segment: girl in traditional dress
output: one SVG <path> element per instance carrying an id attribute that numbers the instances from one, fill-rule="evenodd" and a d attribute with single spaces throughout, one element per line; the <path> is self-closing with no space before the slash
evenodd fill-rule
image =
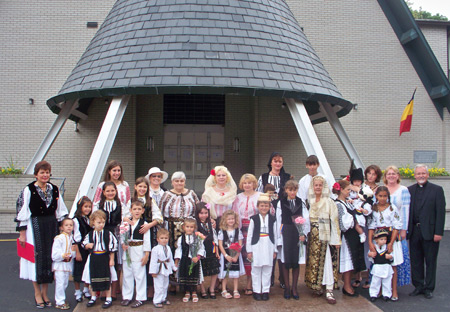
<path id="1" fill-rule="evenodd" d="M 199 202 L 196 206 L 196 210 L 195 215 L 197 223 L 197 230 L 206 237 L 203 243 L 205 248 L 205 257 L 200 260 L 202 268 L 203 276 L 211 276 L 211 281 L 209 289 L 209 298 L 216 299 L 215 291 L 214 290 L 216 283 L 218 274 L 220 270 L 218 240 L 216 230 L 212 227 L 209 211 L 209 204 L 205 204 L 204 202 Z M 201 296 L 203 299 L 207 299 L 208 295 L 204 286 L 204 282 L 201 285 Z"/>
<path id="2" fill-rule="evenodd" d="M 91 213 L 92 209 L 92 202 L 86 195 L 80 198 L 77 204 L 77 209 L 73 218 L 74 222 L 73 238 L 74 237 L 76 256 L 74 264 L 73 277 L 75 289 L 75 298 L 77 302 L 81 302 L 83 295 L 90 300 L 89 284 L 85 283 L 83 291 L 81 291 L 80 284 L 82 281 L 82 275 L 84 268 L 89 252 L 80 246 L 84 238 L 89 232 L 91 228 L 89 224 L 89 217 Z"/>
<path id="3" fill-rule="evenodd" d="M 297 288 L 300 269 L 298 263 L 306 263 L 303 256 L 302 262 L 300 258 L 300 249 L 302 249 L 304 255 L 304 244 L 309 229 L 306 222 L 302 223 L 305 225 L 295 224 L 295 219 L 300 217 L 307 221 L 309 216 L 307 208 L 303 201 L 296 195 L 298 191 L 298 182 L 289 179 L 284 186 L 284 191 L 288 196 L 283 198 L 278 202 L 278 206 L 276 210 L 277 228 L 277 232 L 278 238 L 277 243 L 280 248 L 278 256 L 282 263 L 281 270 L 282 268 L 283 279 L 285 283 L 284 298 L 287 299 L 293 298 L 299 301 L 299 297 Z M 290 287 L 289 276 L 289 272 L 292 268 L 292 288 Z"/>
<path id="4" fill-rule="evenodd" d="M 241 229 L 244 239 L 243 240 L 244 244 L 241 252 L 247 277 L 247 283 L 245 291 L 245 295 L 252 295 L 252 284 L 251 273 L 252 265 L 250 261 L 248 260 L 246 246 L 247 234 L 250 222 L 250 218 L 254 215 L 258 214 L 257 202 L 261 193 L 254 190 L 257 188 L 257 181 L 255 176 L 247 173 L 242 176 L 239 183 L 239 188 L 244 191 L 236 196 L 236 198 L 233 204 L 233 210 L 238 214 L 241 225 L 240 229 Z"/>
<path id="5" fill-rule="evenodd" d="M 83 273 L 82 280 L 86 283 L 90 283 L 91 298 L 86 305 L 90 307 L 94 306 L 96 302 L 96 292 L 101 291 L 105 291 L 106 301 L 101 307 L 107 309 L 112 306 L 111 283 L 117 281 L 117 274 L 114 267 L 115 261 L 115 253 L 117 250 L 118 242 L 115 236 L 112 232 L 105 228 L 106 215 L 103 211 L 99 210 L 92 213 L 90 217 L 90 223 L 94 228 L 86 235 L 82 243 L 82 247 L 90 251 Z"/>
<path id="6" fill-rule="evenodd" d="M 193 190 L 189 190 L 185 188 L 186 178 L 185 174 L 180 171 L 173 173 L 171 179 L 173 188 L 163 194 L 159 206 L 166 223 L 169 234 L 169 245 L 173 254 L 174 254 L 177 247 L 177 242 L 182 233 L 182 229 L 183 221 L 188 217 L 194 217 L 195 208 L 199 200 L 196 194 Z M 177 281 L 173 275 L 171 277 L 171 285 L 169 288 L 169 294 L 176 294 L 175 286 Z"/>
<path id="7" fill-rule="evenodd" d="M 333 185 L 332 192 L 338 196 L 336 200 L 335 200 L 339 216 L 339 223 L 342 235 L 342 245 L 340 251 L 340 264 L 339 262 L 340 271 L 343 275 L 344 285 L 342 289 L 343 293 L 348 296 L 355 296 L 357 295 L 351 284 L 351 277 L 352 271 L 358 273 L 361 271 L 366 269 L 365 263 L 364 244 L 360 242 L 360 237 L 355 228 L 357 221 L 355 217 L 355 211 L 347 201 L 350 191 L 350 183 L 346 180 L 340 180 Z"/>
<path id="8" fill-rule="evenodd" d="M 205 190 L 202 196 L 202 201 L 206 203 L 210 204 L 210 217 L 216 221 L 216 225 L 220 223 L 220 219 L 224 212 L 231 209 L 236 196 L 237 188 L 235 183 L 230 173 L 226 167 L 222 166 L 216 166 L 211 172 L 205 183 Z"/>
<path id="9" fill-rule="evenodd" d="M 223 298 L 229 299 L 233 298 L 237 299 L 241 297 L 238 290 L 239 278 L 240 276 L 245 275 L 245 271 L 242 258 L 240 251 L 234 250 L 229 247 L 233 244 L 239 244 L 241 247 L 243 242 L 243 237 L 242 233 L 239 229 L 239 216 L 232 210 L 226 210 L 223 215 L 220 224 L 220 230 L 218 235 L 219 247 L 221 252 L 220 263 L 220 270 L 219 277 L 222 281 L 222 290 L 221 294 Z M 226 289 L 228 277 L 229 278 L 233 279 L 233 297 Z"/>
<path id="10" fill-rule="evenodd" d="M 148 181 L 150 186 L 149 190 L 150 192 L 150 197 L 157 203 L 158 207 L 160 202 L 162 196 L 166 190 L 160 185 L 162 184 L 166 181 L 168 177 L 168 173 L 159 169 L 158 167 L 152 167 L 148 172 L 148 173 L 145 177 L 147 181 Z"/>
<path id="11" fill-rule="evenodd" d="M 105 229 L 106 229 L 113 233 L 117 238 L 119 234 L 119 226 L 122 220 L 122 205 L 119 199 L 116 186 L 114 182 L 110 181 L 104 183 L 102 187 L 102 194 L 100 198 L 100 201 L 97 207 L 95 205 L 93 211 L 95 212 L 97 209 L 103 211 L 106 215 Z M 115 262 L 116 267 L 115 268 L 117 272 L 121 271 L 120 264 L 122 263 L 121 259 L 123 252 L 119 252 L 114 256 L 116 257 Z M 115 300 L 116 294 L 120 287 L 118 281 L 114 281 L 112 285 L 112 296 Z M 129 222 L 129 215 L 127 212 L 127 219 Z M 123 250 L 120 245 L 119 250 Z M 118 272 L 119 277 L 121 276 Z"/>
<path id="12" fill-rule="evenodd" d="M 254 291 L 253 296 L 256 301 L 262 300 L 264 301 L 269 300 L 269 295 L 271 280 L 271 275 L 273 263 L 273 259 L 276 259 L 277 247 L 277 243 L 276 218 L 268 213 L 271 206 L 271 200 L 268 194 L 261 194 L 258 199 L 257 206 L 259 213 L 251 217 L 246 245 L 247 245 L 248 259 L 252 260 L 252 286 Z"/>
<path id="13" fill-rule="evenodd" d="M 55 308 L 65 310 L 70 309 L 69 304 L 64 300 L 66 299 L 65 292 L 69 282 L 69 276 L 73 270 L 73 259 L 75 256 L 75 251 L 72 244 L 73 240 L 72 231 L 73 233 L 73 220 L 69 218 L 65 218 L 61 223 L 60 230 L 61 230 L 61 234 L 55 237 L 52 248 L 53 271 L 55 275 Z"/>
<path id="14" fill-rule="evenodd" d="M 329 198 L 329 188 L 325 179 L 320 176 L 316 176 L 312 179 L 308 193 L 308 200 L 310 204 L 309 214 L 310 222 L 310 231 L 308 235 L 307 254 L 305 277 L 305 282 L 306 286 L 314 291 L 316 295 L 322 295 L 324 284 L 326 289 L 326 299 L 329 304 L 335 304 L 336 300 L 333 293 L 333 289 L 337 288 L 338 276 L 338 265 L 337 261 L 339 248 L 341 244 L 338 213 L 337 208 L 333 200 Z"/>
<path id="15" fill-rule="evenodd" d="M 391 300 L 394 301 L 398 301 L 398 294 L 396 293 L 397 277 L 397 266 L 403 263 L 402 243 L 398 239 L 398 234 L 402 227 L 402 221 L 399 213 L 397 207 L 390 203 L 390 194 L 388 188 L 385 186 L 379 186 L 377 189 L 375 194 L 377 202 L 372 208 L 372 218 L 371 218 L 368 226 L 369 232 L 369 247 L 371 252 L 375 252 L 376 250 L 373 240 L 374 231 L 378 229 L 384 229 L 389 232 L 388 245 L 388 253 L 392 253 L 394 260 L 392 264 L 394 272 L 393 278 L 392 279 L 393 289 Z"/>
<path id="16" fill-rule="evenodd" d="M 145 210 L 143 218 L 146 223 L 143 225 L 139 231 L 140 234 L 146 234 L 147 231 L 150 231 L 151 246 L 157 246 L 156 234 L 158 230 L 159 226 L 163 224 L 163 220 L 161 212 L 155 200 L 149 196 L 150 194 L 150 187 L 147 179 L 143 177 L 138 177 L 135 182 L 134 189 L 133 201 L 139 201 L 143 202 Z M 148 292 L 147 294 L 149 298 L 152 298 L 154 292 L 153 279 L 150 273 L 147 277 L 147 282 Z M 149 270 L 149 261 L 146 266 L 147 268 L 147 273 Z"/>
<path id="17" fill-rule="evenodd" d="M 184 234 L 179 237 L 177 243 L 177 248 L 174 256 L 175 262 L 175 266 L 178 267 L 178 282 L 180 286 L 184 286 L 185 295 L 183 298 L 183 302 L 188 302 L 192 295 L 192 302 L 198 302 L 197 290 L 197 286 L 203 282 L 203 277 L 200 258 L 205 256 L 205 251 L 203 243 L 195 233 L 197 223 L 195 219 L 191 217 L 184 219 L 183 229 Z M 191 263 L 197 264 L 192 267 L 192 272 L 190 269 Z M 197 245 L 197 251 L 194 255 L 195 249 Z"/>
<path id="18" fill-rule="evenodd" d="M 51 174 L 51 166 L 47 161 L 42 161 L 35 164 L 34 173 L 36 180 L 24 188 L 18 199 L 18 213 L 16 219 L 18 223 L 17 229 L 20 233 L 19 240 L 20 245 L 24 248 L 32 247 L 35 259 L 34 263 L 21 257 L 20 262 L 20 278 L 32 281 L 34 287 L 36 307 L 41 309 L 52 305 L 47 293 L 48 289 L 48 284 L 53 282 L 54 277 L 52 270 L 51 248 L 54 238 L 58 232 L 58 221 L 61 221 L 69 213 L 60 194 L 57 186 L 49 182 Z"/>

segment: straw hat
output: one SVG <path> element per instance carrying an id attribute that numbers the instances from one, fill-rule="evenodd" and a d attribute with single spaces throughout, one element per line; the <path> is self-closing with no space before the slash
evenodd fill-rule
<path id="1" fill-rule="evenodd" d="M 148 180 L 148 182 L 151 175 L 157 173 L 161 173 L 162 175 L 161 183 L 163 183 L 167 180 L 168 176 L 168 173 L 164 171 L 162 171 L 157 167 L 151 167 L 153 168 L 149 169 L 148 174 L 144 177 Z"/>

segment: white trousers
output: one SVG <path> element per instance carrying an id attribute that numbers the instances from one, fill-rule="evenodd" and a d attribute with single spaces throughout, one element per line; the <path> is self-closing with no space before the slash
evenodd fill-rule
<path id="1" fill-rule="evenodd" d="M 381 278 L 373 275 L 371 281 L 369 292 L 370 297 L 378 297 L 380 286 L 382 286 L 382 296 L 391 298 L 392 294 L 392 274 L 389 274 L 389 276 L 385 278 Z"/>
<path id="2" fill-rule="evenodd" d="M 153 303 L 157 304 L 165 301 L 167 297 L 167 293 L 169 282 L 169 277 L 158 273 L 157 277 L 153 277 L 154 287 L 154 292 Z"/>
<path id="3" fill-rule="evenodd" d="M 253 292 L 260 294 L 265 293 L 269 293 L 270 287 L 272 270 L 272 266 L 252 266 L 251 274 L 252 280 L 252 284 Z"/>
<path id="4" fill-rule="evenodd" d="M 65 292 L 66 289 L 68 285 L 70 272 L 62 271 L 56 271 L 54 272 L 55 280 L 55 299 L 56 305 L 63 305 L 65 302 L 66 297 Z"/>
<path id="5" fill-rule="evenodd" d="M 124 260 L 122 272 L 123 271 L 122 296 L 123 300 L 131 300 L 133 297 L 134 287 L 136 283 L 136 300 L 143 301 L 147 301 L 147 280 L 146 265 L 142 266 L 140 261 L 131 262 L 131 266 L 128 266 L 127 262 Z"/>

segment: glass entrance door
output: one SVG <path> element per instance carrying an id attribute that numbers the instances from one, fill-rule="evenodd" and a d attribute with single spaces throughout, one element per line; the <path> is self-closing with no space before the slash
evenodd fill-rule
<path id="1" fill-rule="evenodd" d="M 206 125 L 166 124 L 164 127 L 164 170 L 171 174 L 176 171 L 183 171 L 186 175 L 186 188 L 194 190 L 200 197 L 204 190 L 204 184 L 210 173 L 215 166 L 223 164 L 224 158 L 224 127 L 220 125 Z"/>

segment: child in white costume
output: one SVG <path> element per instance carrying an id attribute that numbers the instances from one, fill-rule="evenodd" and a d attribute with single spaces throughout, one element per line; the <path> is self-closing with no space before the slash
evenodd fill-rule
<path id="1" fill-rule="evenodd" d="M 149 254 L 151 250 L 151 244 L 150 231 L 146 231 L 143 235 L 141 232 L 143 226 L 147 224 L 142 217 L 145 210 L 143 202 L 139 201 L 134 201 L 131 205 L 131 219 L 130 224 L 125 222 L 120 226 L 121 236 L 121 242 L 124 252 L 122 256 L 123 264 L 122 270 L 123 270 L 122 300 L 121 305 L 126 307 L 130 304 L 133 297 L 134 288 L 136 283 L 136 300 L 132 307 L 136 308 L 142 305 L 147 299 L 147 278 L 146 265 L 149 259 Z M 125 234 L 128 238 L 128 242 L 124 241 Z"/>
<path id="2" fill-rule="evenodd" d="M 52 247 L 52 261 L 53 259 L 52 269 L 55 275 L 55 294 L 56 308 L 64 310 L 70 309 L 70 306 L 65 301 L 66 298 L 65 293 L 69 280 L 69 276 L 73 270 L 73 260 L 76 254 L 72 246 L 73 242 L 73 238 L 72 233 L 74 224 L 72 219 L 67 218 L 62 221 L 60 226 L 61 234 L 55 237 Z"/>
<path id="3" fill-rule="evenodd" d="M 380 291 L 380 287 L 382 286 L 382 295 L 384 300 L 387 301 L 391 298 L 392 294 L 392 281 L 393 271 L 391 263 L 393 262 L 393 256 L 388 253 L 387 246 L 387 239 L 389 234 L 386 230 L 382 229 L 378 229 L 374 235 L 376 252 L 369 252 L 368 256 L 370 261 L 374 263 L 371 270 L 372 278 L 369 291 L 371 302 L 375 301 Z"/>
<path id="4" fill-rule="evenodd" d="M 255 300 L 268 300 L 271 281 L 271 276 L 273 263 L 273 259 L 276 259 L 277 248 L 276 237 L 276 221 L 275 217 L 269 214 L 271 203 L 270 197 L 266 194 L 261 194 L 258 199 L 257 204 L 259 213 L 251 217 L 247 239 L 247 257 L 252 263 L 252 271 L 251 269 L 252 280 L 253 296 Z"/>
<path id="5" fill-rule="evenodd" d="M 162 228 L 157 231 L 157 237 L 158 245 L 152 248 L 149 272 L 153 277 L 155 293 L 154 291 L 153 303 L 156 308 L 162 308 L 163 304 L 170 305 L 170 301 L 166 299 L 169 282 L 169 275 L 170 275 L 177 270 L 174 263 L 172 253 L 170 248 L 168 245 L 169 237 L 169 233 L 166 229 Z"/>

